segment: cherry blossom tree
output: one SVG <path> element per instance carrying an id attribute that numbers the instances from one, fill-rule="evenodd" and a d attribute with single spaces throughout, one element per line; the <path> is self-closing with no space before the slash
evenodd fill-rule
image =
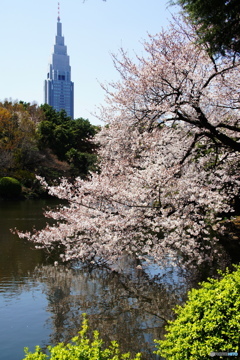
<path id="1" fill-rule="evenodd" d="M 122 49 L 120 57 L 114 57 L 115 65 L 121 76 L 121 81 L 105 86 L 108 105 L 102 109 L 101 117 L 107 124 L 96 137 L 101 146 L 99 153 L 101 161 L 101 172 L 92 174 L 87 181 L 77 178 L 73 184 L 64 179 L 59 186 L 51 187 L 41 180 L 51 194 L 68 200 L 68 206 L 62 206 L 56 211 L 48 211 L 46 215 L 56 220 L 56 225 L 47 227 L 41 231 L 19 235 L 24 236 L 38 245 L 50 250 L 58 247 L 63 250 L 62 258 L 67 261 L 74 260 L 98 263 L 106 262 L 113 264 L 125 253 L 137 258 L 140 266 L 146 261 L 155 261 L 162 265 L 172 262 L 179 262 L 186 265 L 193 265 L 215 261 L 222 251 L 219 235 L 224 227 L 222 219 L 233 214 L 235 200 L 239 195 L 239 152 L 240 148 L 239 135 L 239 89 L 240 79 L 239 64 L 235 59 L 226 57 L 213 60 L 203 48 L 196 46 L 194 39 L 194 32 L 183 23 L 173 23 L 169 29 L 149 38 L 144 45 L 145 55 L 133 61 Z"/>

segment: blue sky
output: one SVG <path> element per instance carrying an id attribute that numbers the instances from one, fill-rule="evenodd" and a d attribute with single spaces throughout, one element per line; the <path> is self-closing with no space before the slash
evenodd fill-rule
<path id="1" fill-rule="evenodd" d="M 118 79 L 118 74 L 113 65 L 111 53 L 117 53 L 122 46 L 132 56 L 144 53 L 141 43 L 147 38 L 147 33 L 154 34 L 159 32 L 162 27 L 166 28 L 171 16 L 177 9 L 173 7 L 168 7 L 168 0 L 109 0 L 105 2 L 101 0 L 61 0 L 60 5 L 60 14 L 63 33 L 67 47 L 75 89 L 75 96 L 74 117 L 88 118 L 94 125 L 100 122 L 90 113 L 95 112 L 97 106 L 104 103 L 104 93 L 98 82 L 108 82 Z M 0 42 L 1 46 L 0 69 L 1 73 L 0 80 L 0 102 L 6 99 L 21 100 L 31 103 L 35 102 L 39 105 L 43 103 L 43 84 L 47 73 L 48 65 L 53 48 L 57 27 L 58 1 L 52 0 L 42 0 L 38 2 L 31 0 L 8 0 L 1 3 Z"/>

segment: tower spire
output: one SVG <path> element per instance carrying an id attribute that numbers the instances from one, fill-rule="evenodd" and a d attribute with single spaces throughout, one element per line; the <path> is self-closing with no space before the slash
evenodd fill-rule
<path id="1" fill-rule="evenodd" d="M 59 23 L 60 21 L 60 2 L 58 2 L 58 18 L 57 19 Z"/>

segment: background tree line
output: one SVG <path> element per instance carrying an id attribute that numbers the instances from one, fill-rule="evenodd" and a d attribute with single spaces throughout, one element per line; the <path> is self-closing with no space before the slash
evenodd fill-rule
<path id="1" fill-rule="evenodd" d="M 48 105 L 43 105 L 39 106 L 21 101 L 17 102 L 5 101 L 0 104 L 0 177 L 10 176 L 18 179 L 30 194 L 39 188 L 35 179 L 35 175 L 40 175 L 44 177 L 49 181 L 55 180 L 60 177 L 65 176 L 69 178 L 77 176 L 86 177 L 89 172 L 97 169 L 96 145 L 92 143 L 91 138 L 100 130 L 95 126 L 91 125 L 88 120 L 81 118 L 74 120 L 67 116 L 65 111 L 58 112 Z"/>

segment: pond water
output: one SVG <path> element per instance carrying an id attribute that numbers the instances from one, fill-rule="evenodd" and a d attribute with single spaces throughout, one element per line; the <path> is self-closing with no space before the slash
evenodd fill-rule
<path id="1" fill-rule="evenodd" d="M 155 346 L 153 340 L 163 337 L 165 320 L 173 317 L 172 310 L 174 305 L 181 302 L 186 292 L 186 287 L 183 279 L 174 272 L 159 272 L 158 268 L 150 267 L 144 270 L 137 270 L 135 262 L 128 258 L 123 258 L 117 267 L 123 271 L 110 271 L 106 269 L 91 269 L 58 265 L 54 267 L 54 261 L 48 258 L 43 251 L 34 249 L 33 245 L 12 234 L 9 229 L 16 227 L 22 230 L 30 230 L 34 225 L 38 228 L 43 227 L 46 221 L 42 214 L 42 209 L 47 206 L 53 206 L 57 204 L 56 200 L 26 200 L 24 201 L 0 201 L 0 208 L 0 355 L 1 360 L 20 360 L 24 358 L 24 347 L 28 347 L 32 352 L 37 344 L 44 348 L 62 341 L 67 341 L 77 334 L 81 326 L 81 313 L 87 313 L 91 330 L 100 330 L 100 335 L 107 344 L 111 340 L 117 340 L 124 351 L 138 352 L 143 351 L 143 359 L 154 359 L 153 351 Z"/>

